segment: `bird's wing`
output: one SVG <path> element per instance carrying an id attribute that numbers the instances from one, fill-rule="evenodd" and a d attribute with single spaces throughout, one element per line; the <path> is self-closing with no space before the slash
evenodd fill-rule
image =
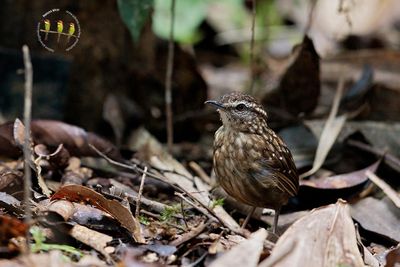
<path id="1" fill-rule="evenodd" d="M 252 177 L 262 184 L 268 185 L 272 182 L 276 184 L 276 185 L 281 191 L 286 192 L 291 196 L 296 195 L 299 187 L 299 178 L 296 166 L 295 166 L 293 158 L 288 148 L 278 136 L 271 131 L 270 136 L 274 138 L 264 139 L 264 147 L 262 151 L 261 157 L 257 159 L 249 171 Z"/>

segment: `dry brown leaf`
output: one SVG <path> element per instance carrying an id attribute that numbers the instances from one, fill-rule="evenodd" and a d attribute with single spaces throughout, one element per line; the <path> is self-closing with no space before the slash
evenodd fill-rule
<path id="1" fill-rule="evenodd" d="M 8 157 L 10 158 L 14 158 L 18 157 L 22 154 L 21 150 L 16 147 L 15 141 L 13 137 L 13 127 L 14 123 L 12 122 L 8 122 L 1 125 L 0 126 L 0 156 Z"/>
<path id="2" fill-rule="evenodd" d="M 240 267 L 244 266 L 248 267 L 257 266 L 261 254 L 263 250 L 264 241 L 267 237 L 267 231 L 262 228 L 256 232 L 251 235 L 248 239 L 242 242 L 218 258 L 209 265 L 211 267 L 227 267 L 225 266 L 234 267 Z"/>
<path id="3" fill-rule="evenodd" d="M 400 242 L 400 209 L 393 205 L 394 204 L 387 199 L 379 200 L 371 197 L 367 197 L 352 205 L 351 212 L 352 217 L 360 224 L 363 229 L 377 233 L 397 242 Z"/>
<path id="4" fill-rule="evenodd" d="M 302 178 L 309 176 L 315 173 L 323 164 L 328 154 L 346 121 L 348 115 L 344 114 L 336 117 L 342 95 L 344 85 L 344 81 L 340 79 L 338 86 L 329 116 L 325 124 L 319 140 L 319 141 L 312 169 L 300 175 L 301 179 Z"/>
<path id="5" fill-rule="evenodd" d="M 305 216 L 296 221 L 280 238 L 276 244 L 270 256 L 259 265 L 260 267 L 281 266 L 287 267 L 288 266 L 294 267 L 299 266 L 315 267 L 360 266 L 365 266 L 357 246 L 356 233 L 354 225 L 350 215 L 349 208 L 346 202 L 338 199 L 337 203 L 315 209 Z"/>
<path id="6" fill-rule="evenodd" d="M 135 241 L 141 243 L 145 243 L 141 229 L 139 221 L 134 218 L 130 210 L 129 210 L 116 200 L 107 200 L 104 196 L 89 188 L 84 186 L 78 185 L 66 185 L 54 194 L 51 198 L 51 200 L 60 199 L 64 199 L 75 202 L 82 202 L 90 204 L 101 210 L 105 211 L 119 221 L 123 227 L 127 229 L 132 235 Z"/>
<path id="7" fill-rule="evenodd" d="M 324 189 L 341 189 L 356 186 L 367 181 L 368 177 L 366 175 L 366 171 L 375 172 L 380 164 L 381 160 L 378 161 L 367 167 L 363 169 L 348 173 L 337 175 L 321 178 L 306 180 L 301 180 L 300 183 L 301 186 L 307 186 L 315 188 Z"/>
<path id="8" fill-rule="evenodd" d="M 400 265 L 400 244 L 398 244 L 397 247 L 389 252 L 386 257 L 386 263 L 385 267 L 399 267 Z"/>
<path id="9" fill-rule="evenodd" d="M 33 120 L 31 125 L 32 139 L 35 144 L 43 144 L 50 147 L 58 147 L 61 143 L 72 155 L 79 156 L 98 156 L 98 154 L 91 149 L 89 144 L 93 145 L 109 157 L 115 159 L 122 159 L 118 149 L 110 142 L 94 134 L 76 126 L 58 121 L 48 120 Z M 14 123 L 9 122 L 2 125 L 0 125 L 0 155 L 11 157 L 15 157 L 21 155 L 21 148 L 24 141 L 24 127 L 21 121 L 17 119 Z"/>
<path id="10" fill-rule="evenodd" d="M 90 147 L 89 144 L 93 145 L 109 157 L 115 159 L 120 159 L 121 157 L 117 148 L 113 144 L 91 132 L 87 132 L 83 129 L 79 127 L 58 121 L 48 120 L 34 120 L 31 125 L 32 137 L 35 143 L 40 143 L 49 146 L 53 146 L 58 147 L 61 143 L 72 155 L 81 156 L 98 156 Z"/>

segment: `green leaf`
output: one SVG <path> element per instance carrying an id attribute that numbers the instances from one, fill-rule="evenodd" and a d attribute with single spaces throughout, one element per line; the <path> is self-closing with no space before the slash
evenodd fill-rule
<path id="1" fill-rule="evenodd" d="M 119 12 L 122 19 L 125 24 L 129 30 L 134 41 L 138 40 L 143 27 L 150 13 L 151 9 L 153 5 L 153 0 L 117 0 Z"/>
<path id="2" fill-rule="evenodd" d="M 193 43 L 199 40 L 200 36 L 198 32 L 198 28 L 205 18 L 206 18 L 209 1 L 205 0 L 176 0 L 175 7 L 174 36 L 174 40 L 183 43 Z M 162 38 L 167 39 L 169 38 L 170 29 L 171 13 L 170 9 L 172 0 L 155 0 L 154 6 L 153 27 L 155 34 Z"/>

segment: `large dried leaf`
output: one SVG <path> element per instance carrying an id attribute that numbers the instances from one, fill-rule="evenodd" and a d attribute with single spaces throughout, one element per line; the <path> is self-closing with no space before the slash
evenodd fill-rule
<path id="1" fill-rule="evenodd" d="M 100 194 L 93 190 L 84 186 L 78 185 L 68 185 L 63 187 L 52 196 L 50 200 L 60 199 L 64 199 L 75 202 L 84 202 L 92 205 L 99 209 L 104 211 L 108 213 L 120 222 L 122 226 L 132 233 L 132 237 L 139 243 L 144 243 L 145 241 L 141 232 L 140 224 L 133 216 L 129 209 L 123 206 L 122 204 L 115 200 L 109 200 Z"/>
<path id="2" fill-rule="evenodd" d="M 397 242 L 400 242 L 400 209 L 393 205 L 391 201 L 387 199 L 383 200 L 379 200 L 371 197 L 368 197 L 358 202 L 352 206 L 351 211 L 352 216 L 361 226 L 363 228 L 369 231 L 377 233 Z"/>
<path id="3" fill-rule="evenodd" d="M 113 144 L 91 132 L 87 132 L 82 128 L 58 121 L 46 120 L 34 120 L 31 125 L 32 137 L 35 143 L 40 143 L 49 146 L 59 146 L 59 144 L 63 144 L 72 155 L 83 156 L 99 156 L 90 148 L 89 144 L 93 145 L 98 149 L 111 158 L 117 159 L 121 158 L 117 148 Z"/>
<path id="4" fill-rule="evenodd" d="M 333 102 L 331 110 L 320 137 L 312 169 L 300 175 L 301 178 L 314 174 L 323 164 L 329 152 L 336 140 L 347 119 L 347 115 L 345 114 L 338 116 L 337 115 L 341 97 L 342 95 L 344 84 L 344 80 L 340 80 L 338 86 Z"/>
<path id="5" fill-rule="evenodd" d="M 263 105 L 267 107 L 275 107 L 283 109 L 294 115 L 297 115 L 301 113 L 311 113 L 317 105 L 320 93 L 319 61 L 319 57 L 315 49 L 312 41 L 309 37 L 305 36 L 302 43 L 294 48 L 294 52 L 288 63 L 290 64 L 281 79 L 280 84 L 278 89 L 266 94 L 262 101 Z"/>
<path id="6" fill-rule="evenodd" d="M 15 141 L 13 137 L 13 127 L 14 123 L 12 122 L 8 122 L 1 125 L 0 126 L 0 156 L 6 156 L 4 157 L 14 158 L 20 156 L 22 153 L 22 151 L 16 147 Z"/>
<path id="7" fill-rule="evenodd" d="M 210 267 L 223 267 L 227 266 L 232 267 L 240 267 L 244 266 L 248 267 L 257 266 L 263 247 L 264 241 L 267 236 L 267 231 L 262 228 L 251 235 L 249 239 L 242 242 L 218 258 L 210 264 Z"/>
<path id="8" fill-rule="evenodd" d="M 118 150 L 113 144 L 91 132 L 87 132 L 83 129 L 75 126 L 58 121 L 48 120 L 33 120 L 31 125 L 32 139 L 35 144 L 43 144 L 47 146 L 58 147 L 61 143 L 72 155 L 79 156 L 99 156 L 90 148 L 89 144 L 93 145 L 109 157 L 115 159 L 121 159 L 121 156 Z M 15 123 L 8 122 L 0 126 L 0 155 L 11 157 L 19 156 L 20 154 L 18 147 L 22 145 L 24 136 L 22 123 L 17 119 Z"/>
<path id="9" fill-rule="evenodd" d="M 276 244 L 270 256 L 259 265 L 262 267 L 279 266 L 304 267 L 302 266 L 312 267 L 365 266 L 357 246 L 356 231 L 350 215 L 349 208 L 346 202 L 342 200 L 338 200 L 337 204 L 333 204 L 312 210 L 309 214 L 301 218 L 290 227 L 280 238 Z"/>
<path id="10" fill-rule="evenodd" d="M 349 173 L 343 174 L 327 177 L 317 179 L 303 180 L 299 181 L 301 186 L 307 186 L 315 188 L 324 189 L 340 189 L 347 188 L 359 185 L 363 183 L 368 180 L 366 173 L 368 171 L 375 172 L 380 164 L 380 160 L 363 169 Z"/>

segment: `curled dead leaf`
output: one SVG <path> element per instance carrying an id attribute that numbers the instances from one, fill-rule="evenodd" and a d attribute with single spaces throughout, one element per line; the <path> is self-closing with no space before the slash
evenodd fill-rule
<path id="1" fill-rule="evenodd" d="M 136 242 L 145 243 L 145 241 L 141 230 L 139 221 L 134 218 L 130 210 L 123 206 L 122 204 L 115 200 L 107 200 L 104 196 L 89 188 L 84 186 L 78 185 L 67 185 L 63 187 L 52 196 L 51 200 L 61 199 L 68 200 L 74 202 L 83 202 L 92 205 L 101 210 L 109 214 L 121 223 L 121 225 L 129 231 Z"/>
<path id="2" fill-rule="evenodd" d="M 370 171 L 374 173 L 377 169 L 381 161 L 380 159 L 371 165 L 363 169 L 348 173 L 317 179 L 303 180 L 299 181 L 301 186 L 306 186 L 321 189 L 340 189 L 347 188 L 359 185 L 367 181 L 368 179 L 367 174 L 366 176 L 366 171 Z"/>

